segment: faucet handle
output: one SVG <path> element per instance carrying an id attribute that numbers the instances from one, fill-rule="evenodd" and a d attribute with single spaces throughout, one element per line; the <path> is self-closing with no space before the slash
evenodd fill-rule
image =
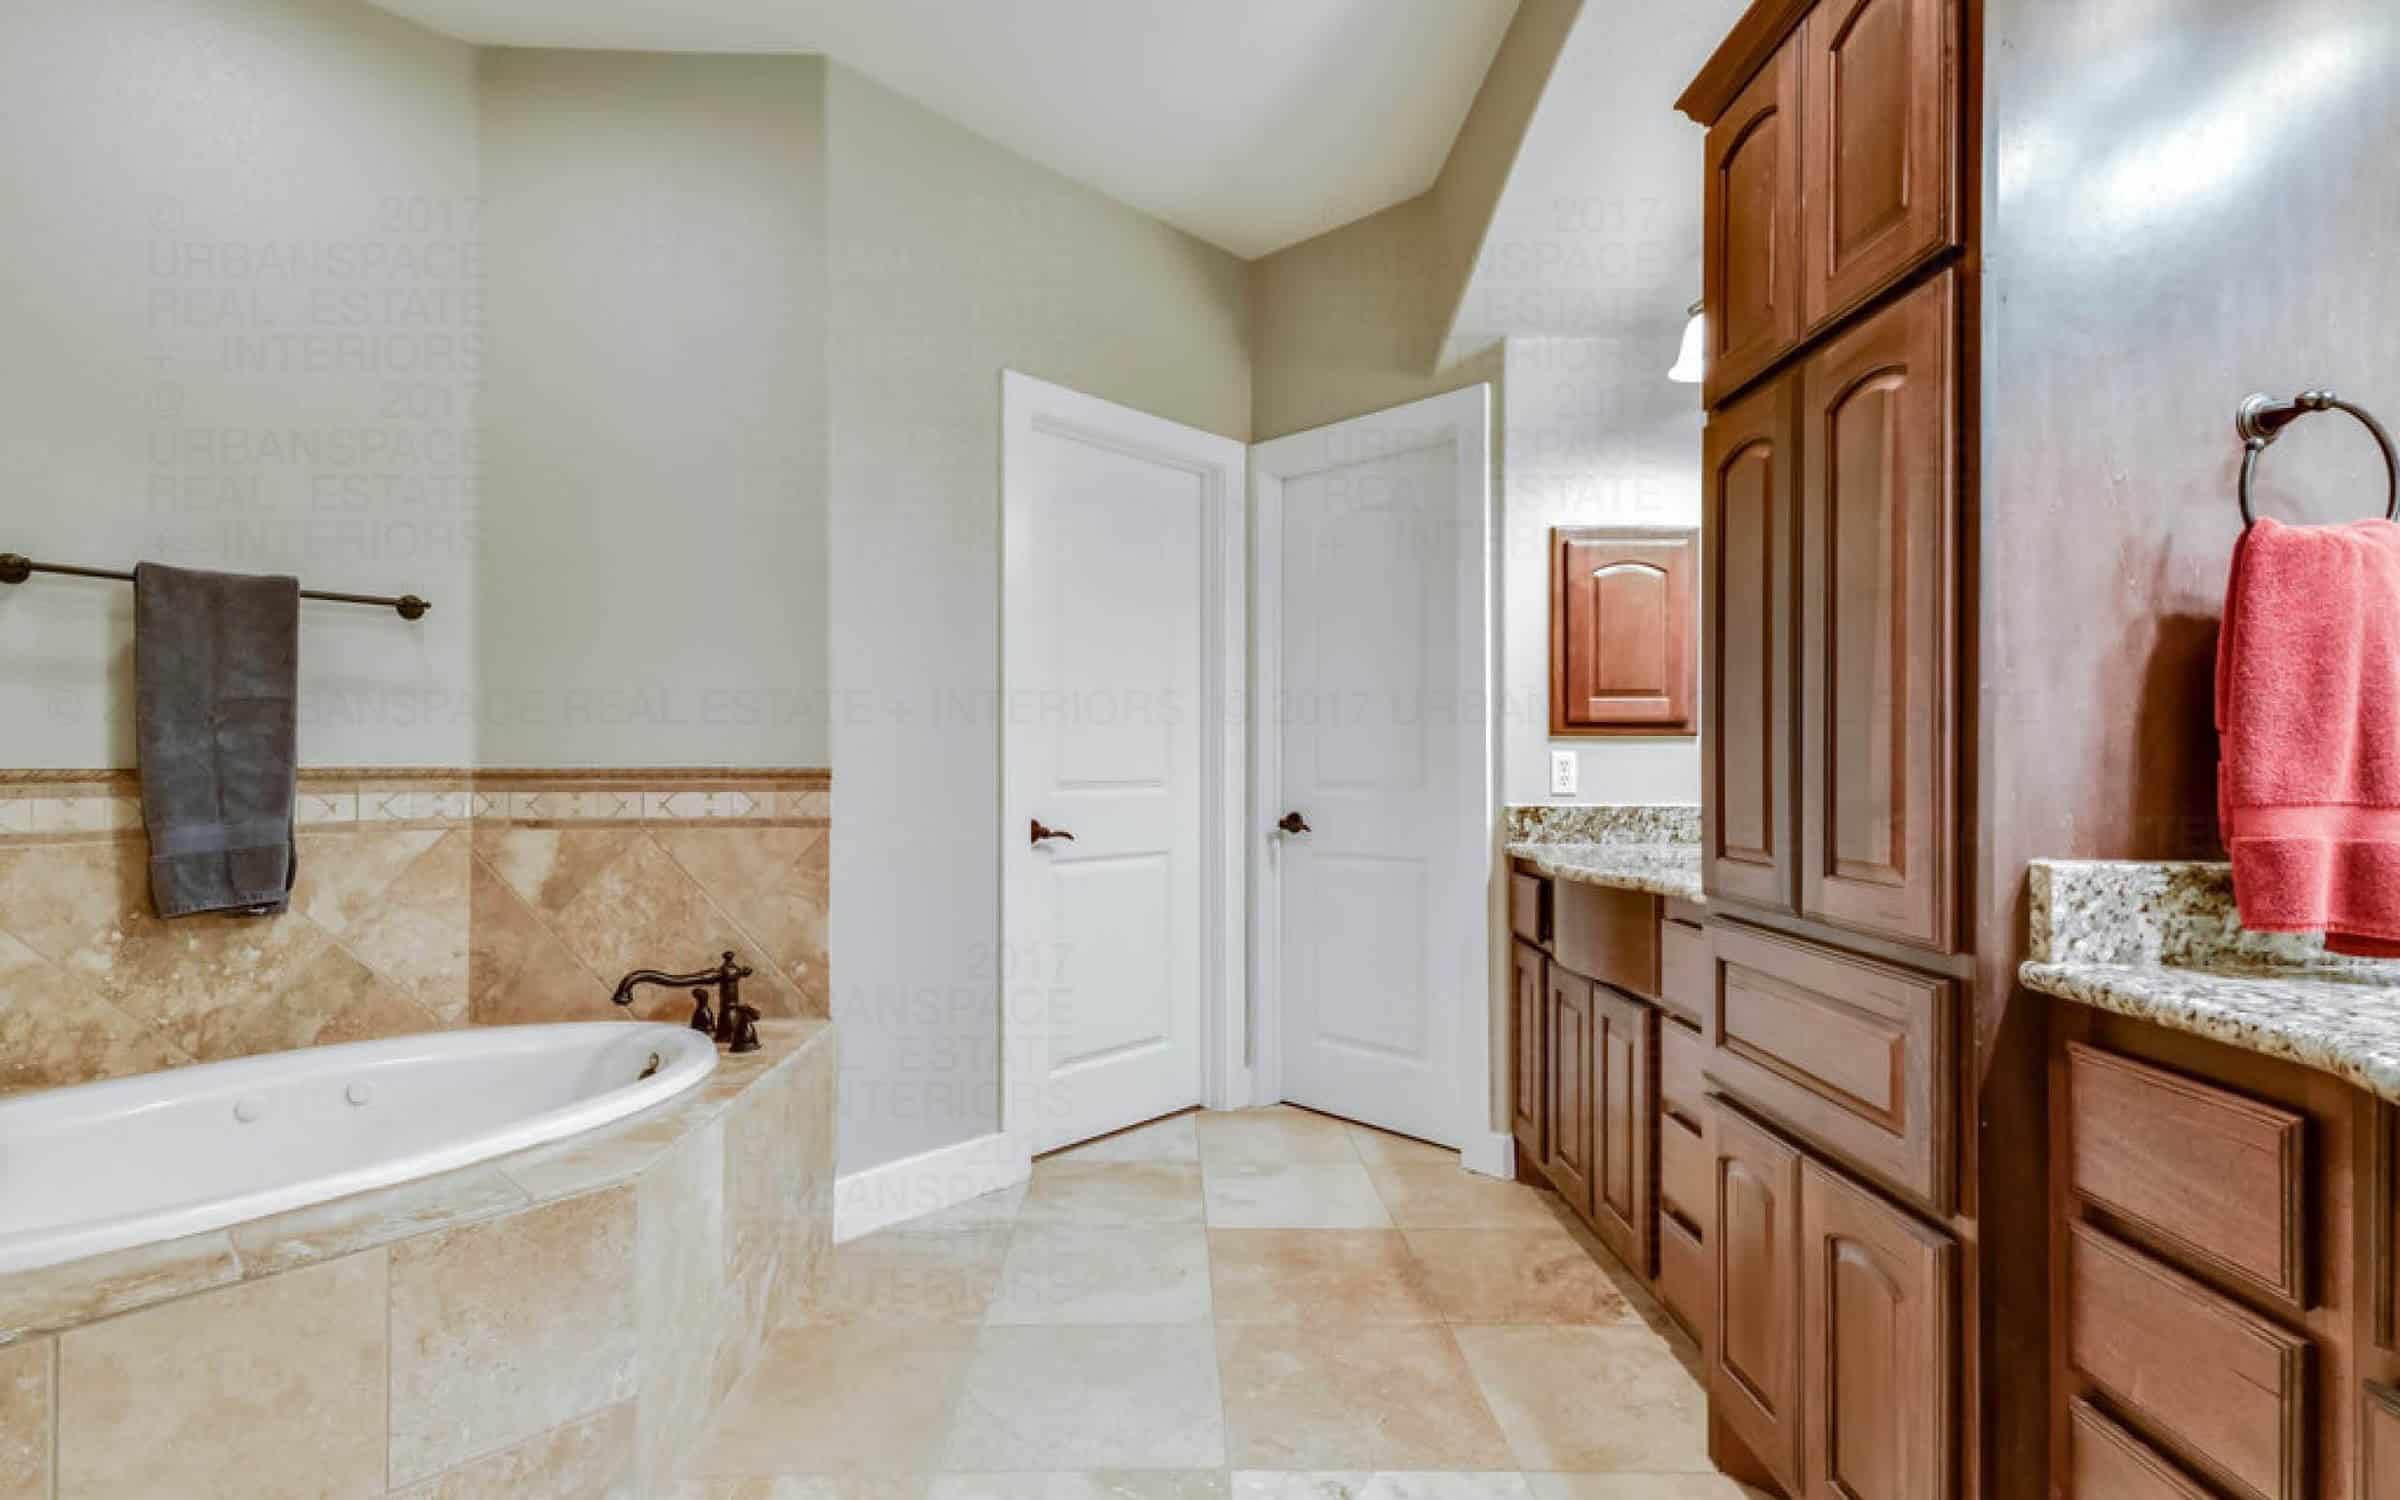
<path id="1" fill-rule="evenodd" d="M 744 1003 L 735 1002 L 728 1007 L 733 1017 L 732 1032 L 728 1050 L 736 1055 L 760 1050 L 762 1044 L 756 1030 L 761 1014 L 757 1008 Z"/>
<path id="2" fill-rule="evenodd" d="M 695 1007 L 689 1022 L 689 1029 L 713 1035 L 716 1027 L 716 1019 L 710 1007 L 709 992 L 705 987 L 695 987 L 690 991 L 695 1001 Z"/>

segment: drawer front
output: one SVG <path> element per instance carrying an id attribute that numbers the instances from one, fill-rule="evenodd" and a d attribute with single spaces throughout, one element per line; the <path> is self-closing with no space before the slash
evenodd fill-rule
<path id="1" fill-rule="evenodd" d="M 1669 1021 L 1660 1024 L 1660 1102 L 1663 1110 L 1690 1125 L 1699 1126 L 1708 1118 L 1704 1066 L 1708 1049 L 1705 1040 L 1695 1031 Z"/>
<path id="2" fill-rule="evenodd" d="M 2308 1341 L 2264 1320 L 2087 1224 L 2070 1226 L 2066 1295 L 2069 1362 L 2113 1400 L 2241 1491 L 2268 1500 L 2304 1500 L 2306 1486 Z"/>
<path id="3" fill-rule="evenodd" d="M 1660 1163 L 1659 1198 L 1661 1208 L 1706 1238 L 1712 1202 L 1713 1155 L 1704 1132 L 1670 1116 L 1660 1116 L 1658 1136 Z"/>
<path id="4" fill-rule="evenodd" d="M 2303 1194 L 2305 1120 L 2298 1114 L 2078 1043 L 2066 1047 L 2069 1170 L 2075 1191 L 2171 1253 L 2296 1307 L 2306 1306 Z"/>
<path id="5" fill-rule="evenodd" d="M 1710 927 L 1712 981 L 1705 1022 L 1711 1043 L 1705 1074 L 1725 1092 L 1937 1215 L 1950 1210 L 1953 1190 L 1954 985 L 1948 981 L 1730 924 Z"/>
<path id="6" fill-rule="evenodd" d="M 1511 872 L 1510 913 L 1512 931 L 1518 938 L 1538 946 L 1545 943 L 1549 936 L 1548 910 L 1550 882 L 1541 877 L 1520 872 Z"/>
<path id="7" fill-rule="evenodd" d="M 1660 975 L 1658 1001 L 1662 1009 L 1697 1026 L 1702 1023 L 1709 978 L 1708 940 L 1703 929 L 1671 920 L 1661 921 L 1659 932 Z"/>
<path id="8" fill-rule="evenodd" d="M 2173 1464 L 2087 1402 L 2078 1400 L 2070 1408 L 2067 1500 L 2217 1500 L 2209 1492 L 2180 1473 Z"/>
<path id="9" fill-rule="evenodd" d="M 1655 1000 L 1659 991 L 1658 898 L 1645 893 L 1559 881 L 1551 887 L 1551 932 L 1553 957 L 1567 970 L 1646 999 Z"/>
<path id="10" fill-rule="evenodd" d="M 1656 1287 L 1661 1301 L 1695 1339 L 1705 1339 L 1710 1319 L 1712 1270 L 1706 1245 L 1679 1220 L 1669 1215 L 1662 1215 L 1659 1227 L 1659 1269 Z"/>

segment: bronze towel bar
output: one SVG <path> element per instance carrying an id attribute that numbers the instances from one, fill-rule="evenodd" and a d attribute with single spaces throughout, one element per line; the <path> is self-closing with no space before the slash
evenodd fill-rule
<path id="1" fill-rule="evenodd" d="M 36 562 L 20 554 L 0 553 L 0 584 L 22 584 L 35 572 L 128 582 L 135 578 L 131 572 L 96 569 L 78 566 Z M 305 599 L 365 605 L 393 609 L 405 620 L 414 621 L 423 617 L 431 607 L 427 601 L 413 594 L 394 597 L 303 589 L 299 595 Z"/>

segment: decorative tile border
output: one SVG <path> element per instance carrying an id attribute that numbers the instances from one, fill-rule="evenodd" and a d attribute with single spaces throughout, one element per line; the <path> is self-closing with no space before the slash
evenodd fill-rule
<path id="1" fill-rule="evenodd" d="M 301 771 L 296 811 L 299 828 L 318 833 L 358 827 L 454 827 L 484 824 L 670 826 L 689 824 L 826 826 L 830 821 L 831 772 L 811 769 L 666 768 L 632 771 L 313 768 Z M 0 771 L 0 844 L 65 842 L 133 836 L 143 830 L 138 773 L 19 771 Z"/>

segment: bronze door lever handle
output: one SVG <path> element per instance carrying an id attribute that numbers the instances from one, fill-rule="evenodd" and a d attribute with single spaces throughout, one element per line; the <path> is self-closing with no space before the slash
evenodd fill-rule
<path id="1" fill-rule="evenodd" d="M 1300 813 L 1293 811 L 1288 813 L 1274 826 L 1285 834 L 1293 836 L 1307 835 L 1313 831 L 1308 823 Z"/>
<path id="2" fill-rule="evenodd" d="M 1031 819 L 1030 834 L 1030 842 L 1035 845 L 1051 839 L 1074 841 L 1075 837 L 1071 832 L 1061 829 L 1053 829 L 1043 824 L 1039 819 Z"/>

